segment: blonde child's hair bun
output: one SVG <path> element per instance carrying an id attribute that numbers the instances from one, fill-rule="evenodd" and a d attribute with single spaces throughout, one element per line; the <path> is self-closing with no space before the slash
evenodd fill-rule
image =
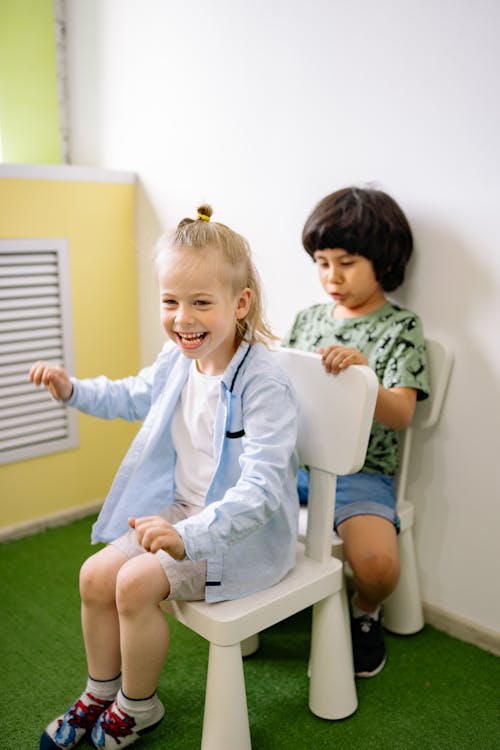
<path id="1" fill-rule="evenodd" d="M 197 216 L 199 220 L 205 221 L 209 221 L 213 213 L 212 207 L 207 204 L 203 204 L 197 208 Z"/>
<path id="2" fill-rule="evenodd" d="M 200 221 L 209 222 L 211 217 L 213 213 L 212 207 L 207 204 L 202 204 L 197 209 L 197 219 L 185 218 L 180 221 L 178 225 L 177 229 L 181 229 L 187 225 L 195 223 L 195 221 Z"/>

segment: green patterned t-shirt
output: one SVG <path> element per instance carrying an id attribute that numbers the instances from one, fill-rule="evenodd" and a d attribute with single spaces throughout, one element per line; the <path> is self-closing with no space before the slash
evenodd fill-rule
<path id="1" fill-rule="evenodd" d="M 299 312 L 290 331 L 282 342 L 282 346 L 314 352 L 319 348 L 334 344 L 356 349 L 364 354 L 382 386 L 386 388 L 407 387 L 417 389 L 417 400 L 425 399 L 429 394 L 429 378 L 424 337 L 421 321 L 415 314 L 392 303 L 388 302 L 379 309 L 365 316 L 336 320 L 333 316 L 334 303 L 319 304 Z M 362 471 L 381 473 L 393 477 L 398 467 L 398 435 L 396 431 L 374 420 L 372 427 L 366 458 Z"/>

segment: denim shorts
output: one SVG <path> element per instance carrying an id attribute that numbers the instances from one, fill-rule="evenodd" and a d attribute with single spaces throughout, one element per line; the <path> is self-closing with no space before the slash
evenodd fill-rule
<path id="1" fill-rule="evenodd" d="M 359 515 L 376 515 L 385 518 L 393 524 L 399 534 L 400 522 L 396 510 L 396 495 L 393 478 L 385 475 L 365 472 L 359 472 L 354 474 L 337 477 L 334 526 L 335 531 L 341 523 L 351 517 Z M 309 471 L 299 468 L 297 485 L 301 505 L 307 505 L 309 485 Z"/>

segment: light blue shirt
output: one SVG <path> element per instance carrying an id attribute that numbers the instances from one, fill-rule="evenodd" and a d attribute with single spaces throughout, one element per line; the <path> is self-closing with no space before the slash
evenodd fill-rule
<path id="1" fill-rule="evenodd" d="M 297 433 L 297 407 L 293 390 L 286 375 L 277 364 L 273 355 L 263 345 L 242 343 L 222 376 L 214 430 L 214 471 L 201 512 L 174 525 L 184 541 L 187 557 L 192 560 L 207 560 L 206 600 L 211 602 L 237 598 L 268 587 L 279 581 L 294 566 L 298 516 L 296 483 L 297 461 L 295 449 Z M 174 477 L 176 456 L 171 437 L 172 418 L 188 376 L 191 360 L 185 357 L 174 343 L 167 343 L 154 364 L 133 377 L 112 381 L 103 376 L 89 380 L 72 379 L 75 391 L 67 403 L 89 414 L 110 419 L 145 420 L 119 468 L 99 517 L 93 528 L 92 542 L 111 541 L 129 529 L 128 518 L 158 513 L 174 500 Z"/>

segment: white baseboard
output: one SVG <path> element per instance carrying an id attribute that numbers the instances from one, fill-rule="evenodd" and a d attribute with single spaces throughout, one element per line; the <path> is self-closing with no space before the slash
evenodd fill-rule
<path id="1" fill-rule="evenodd" d="M 445 632 L 455 638 L 472 644 L 500 656 L 500 632 L 496 631 L 464 618 L 457 614 L 433 605 L 423 602 L 424 617 L 425 621 L 437 629 Z"/>
<path id="2" fill-rule="evenodd" d="M 93 501 L 93 502 L 71 508 L 33 520 L 0 528 L 0 543 L 32 535 L 38 533 L 47 529 L 65 525 L 71 522 L 99 512 L 102 506 L 103 500 Z"/>

